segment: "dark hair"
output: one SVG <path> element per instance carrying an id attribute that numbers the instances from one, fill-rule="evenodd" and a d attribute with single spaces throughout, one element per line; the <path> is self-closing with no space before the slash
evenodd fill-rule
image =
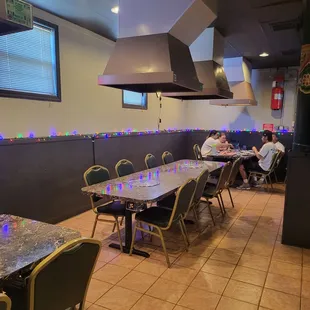
<path id="1" fill-rule="evenodd" d="M 209 132 L 209 136 L 207 137 L 210 137 L 218 133 L 216 130 L 212 130 Z"/>
<path id="2" fill-rule="evenodd" d="M 268 141 L 271 142 L 272 140 L 272 132 L 268 130 L 265 130 L 263 133 L 263 137 L 267 137 Z"/>

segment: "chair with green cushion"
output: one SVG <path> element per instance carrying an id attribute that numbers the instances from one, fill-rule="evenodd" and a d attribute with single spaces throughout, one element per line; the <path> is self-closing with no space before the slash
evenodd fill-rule
<path id="1" fill-rule="evenodd" d="M 115 169 L 117 176 L 120 177 L 126 176 L 131 174 L 135 173 L 135 170 L 133 165 L 130 161 L 126 159 L 122 159 L 116 164 Z"/>
<path id="2" fill-rule="evenodd" d="M 224 189 L 226 189 L 226 185 L 229 179 L 230 174 L 231 172 L 232 166 L 231 162 L 227 162 L 221 171 L 220 176 L 216 185 L 212 186 L 211 184 L 207 184 L 202 196 L 203 197 L 208 201 L 213 198 L 217 198 L 219 205 L 221 211 L 223 215 L 224 216 L 226 212 L 225 209 L 224 203 L 221 194 Z M 211 213 L 211 209 L 209 208 L 209 209 Z"/>
<path id="3" fill-rule="evenodd" d="M 170 152 L 166 151 L 162 154 L 162 161 L 164 165 L 174 162 L 174 160 L 173 156 Z"/>
<path id="4" fill-rule="evenodd" d="M 198 144 L 196 144 L 193 146 L 193 150 L 195 157 L 196 160 L 203 160 L 202 153 L 201 155 L 201 150 Z"/>
<path id="5" fill-rule="evenodd" d="M 156 160 L 155 156 L 151 154 L 147 154 L 145 158 L 145 162 L 147 169 L 157 168 L 156 167 L 158 166 Z"/>
<path id="6" fill-rule="evenodd" d="M 98 221 L 112 223 L 114 223 L 113 232 L 116 226 L 117 232 L 120 244 L 121 251 L 123 251 L 121 238 L 120 229 L 118 218 L 120 217 L 123 219 L 125 212 L 126 208 L 125 204 L 120 201 L 109 201 L 104 203 L 97 206 L 95 205 L 102 199 L 96 195 L 92 195 L 90 198 L 92 208 L 96 215 L 95 221 L 91 237 L 94 236 L 97 224 Z M 110 180 L 110 174 L 108 170 L 104 166 L 96 165 L 89 168 L 84 174 L 84 179 L 86 186 L 89 186 Z M 100 218 L 101 215 L 108 215 L 114 218 L 114 220 L 109 220 Z"/>
<path id="7" fill-rule="evenodd" d="M 80 310 L 85 309 L 86 297 L 91 278 L 101 249 L 101 243 L 94 239 L 76 239 L 65 244 L 39 263 L 31 273 L 28 282 L 28 310 L 37 310 L 76 309 L 77 304 Z"/>
<path id="8" fill-rule="evenodd" d="M 1 293 L 0 296 L 0 310 L 10 310 L 11 308 L 11 299 L 6 295 Z"/>
<path id="9" fill-rule="evenodd" d="M 189 211 L 192 203 L 194 194 L 196 187 L 196 180 L 190 179 L 188 182 L 178 189 L 176 196 L 176 200 L 174 205 L 172 209 L 163 207 L 152 207 L 145 210 L 141 212 L 136 215 L 136 220 L 130 252 L 131 256 L 134 245 L 137 230 L 159 237 L 161 239 L 162 245 L 165 255 L 168 266 L 170 269 L 170 263 L 163 235 L 163 231 L 169 230 L 174 223 L 178 223 L 180 227 L 185 244 L 187 250 L 189 244 L 189 240 L 187 235 L 186 228 L 184 223 L 184 219 Z M 143 224 L 154 228 L 154 230 L 150 231 L 143 228 Z M 155 229 L 159 232 L 155 233 Z"/>

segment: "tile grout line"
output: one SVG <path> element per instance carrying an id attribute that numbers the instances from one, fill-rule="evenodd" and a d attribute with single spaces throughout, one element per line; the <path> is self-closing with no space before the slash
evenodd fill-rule
<path id="1" fill-rule="evenodd" d="M 262 299 L 262 297 L 264 293 L 265 287 L 267 280 L 271 264 L 273 255 L 274 253 L 275 247 L 277 240 L 277 238 L 276 238 L 273 244 L 273 247 L 269 262 L 268 267 L 266 274 L 266 276 L 263 287 L 261 296 L 260 297 L 258 305 L 260 307 Z M 281 226 L 281 220 L 280 223 L 277 233 L 277 237 L 278 236 Z M 267 205 L 272 196 L 273 195 L 271 195 L 266 204 Z M 264 209 L 263 211 L 265 211 L 266 205 Z"/>
<path id="2" fill-rule="evenodd" d="M 234 269 L 229 278 L 229 280 L 226 285 L 221 295 L 221 296 L 220 300 L 224 297 L 228 297 L 229 296 L 225 296 L 224 293 L 229 283 L 232 279 L 232 277 L 244 252 L 253 234 L 261 216 L 260 214 L 259 220 L 258 218 L 257 222 L 254 227 L 251 234 L 250 235 L 246 244 L 239 258 L 237 263 L 236 264 Z M 256 192 L 253 196 L 244 207 L 243 209 L 242 207 L 242 211 L 239 216 L 238 216 L 236 220 L 239 219 L 243 212 L 246 208 L 246 207 L 254 197 L 256 194 Z M 265 206 L 261 214 L 262 214 L 267 204 L 267 201 L 265 205 Z M 215 309 L 217 309 L 219 305 L 220 301 L 219 300 L 219 302 Z M 236 299 L 236 300 L 241 301 L 241 300 Z M 259 307 L 259 304 L 256 306 Z M 230 231 L 231 227 L 230 229 L 227 231 Z M 270 197 L 268 200 L 269 201 Z M 244 281 L 243 283 L 245 283 Z M 242 302 L 244 302 L 243 300 Z M 226 234 L 225 235 L 226 237 Z"/>

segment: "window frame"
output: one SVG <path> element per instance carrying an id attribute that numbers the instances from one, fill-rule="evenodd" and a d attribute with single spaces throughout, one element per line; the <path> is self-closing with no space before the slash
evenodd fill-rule
<path id="1" fill-rule="evenodd" d="M 141 110 L 148 110 L 148 93 L 143 93 L 141 94 L 146 94 L 146 103 L 143 107 L 142 105 L 126 104 L 124 102 L 124 91 L 125 91 L 127 90 L 122 90 L 122 108 L 130 109 Z"/>
<path id="2" fill-rule="evenodd" d="M 57 81 L 56 85 L 57 89 L 57 93 L 55 96 L 35 93 L 18 91 L 8 90 L 4 90 L 0 88 L 0 97 L 9 98 L 23 99 L 34 100 L 44 101 L 61 102 L 62 99 L 61 94 L 61 82 L 60 65 L 60 61 L 59 38 L 59 29 L 58 25 L 49 22 L 36 17 L 33 18 L 34 22 L 53 29 L 55 37 L 55 48 L 56 70 L 56 77 Z"/>

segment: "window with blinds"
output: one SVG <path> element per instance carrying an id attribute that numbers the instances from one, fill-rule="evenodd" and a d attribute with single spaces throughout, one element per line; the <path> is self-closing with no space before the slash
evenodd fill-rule
<path id="1" fill-rule="evenodd" d="M 60 86 L 59 49 L 58 42 L 58 27 L 54 25 L 35 18 L 34 28 L 28 31 L 0 36 L 0 96 L 40 100 L 57 101 L 61 101 Z"/>

